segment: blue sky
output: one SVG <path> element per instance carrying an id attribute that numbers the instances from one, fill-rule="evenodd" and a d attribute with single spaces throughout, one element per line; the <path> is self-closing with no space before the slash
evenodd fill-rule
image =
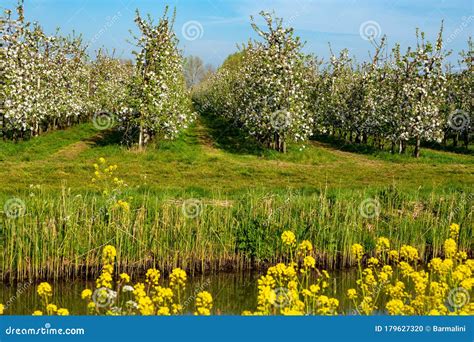
<path id="1" fill-rule="evenodd" d="M 455 61 L 460 50 L 466 48 L 468 37 L 473 34 L 474 17 L 473 12 L 473 2 L 469 0 L 289 0 L 165 0 L 25 0 L 25 13 L 28 20 L 39 22 L 48 33 L 53 33 L 56 27 L 60 27 L 63 33 L 70 33 L 74 30 L 83 34 L 85 41 L 89 43 L 91 52 L 103 46 L 110 50 L 115 49 L 118 56 L 125 58 L 131 57 L 132 45 L 126 42 L 131 39 L 130 30 L 137 32 L 133 21 L 135 8 L 156 18 L 161 17 L 165 4 L 177 8 L 175 28 L 185 55 L 197 55 L 213 65 L 218 65 L 231 53 L 237 50 L 237 46 L 256 36 L 249 24 L 250 15 L 258 16 L 258 12 L 262 10 L 273 11 L 293 27 L 306 43 L 305 51 L 327 59 L 329 54 L 328 41 L 332 46 L 333 50 L 338 51 L 346 46 L 359 61 L 366 59 L 371 48 L 370 43 L 364 37 L 364 31 L 379 34 L 387 34 L 390 46 L 399 41 L 404 47 L 415 44 L 415 28 L 419 27 L 426 32 L 430 39 L 435 39 L 441 20 L 445 19 L 445 30 L 446 48 L 455 51 L 450 60 Z M 2 0 L 0 7 L 13 9 L 17 0 Z"/>

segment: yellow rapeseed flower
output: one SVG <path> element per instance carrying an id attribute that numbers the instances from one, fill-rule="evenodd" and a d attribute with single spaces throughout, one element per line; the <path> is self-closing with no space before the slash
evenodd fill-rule
<path id="1" fill-rule="evenodd" d="M 195 314 L 198 315 L 210 315 L 210 311 L 212 308 L 213 304 L 213 300 L 212 296 L 209 292 L 205 291 L 201 291 L 203 292 L 198 293 L 196 299 L 196 310 Z"/>
<path id="2" fill-rule="evenodd" d="M 353 244 L 351 247 L 351 251 L 352 255 L 356 258 L 356 260 L 360 261 L 362 259 L 363 255 L 363 246 L 359 244 Z"/>
<path id="3" fill-rule="evenodd" d="M 89 312 L 93 312 L 96 308 L 96 304 L 92 301 L 88 303 L 87 307 L 89 311 Z"/>
<path id="4" fill-rule="evenodd" d="M 284 231 L 281 236 L 281 239 L 283 243 L 284 244 L 291 247 L 292 245 L 293 247 L 296 243 L 296 238 L 294 233 L 290 231 Z"/>
<path id="5" fill-rule="evenodd" d="M 356 299 L 357 297 L 357 291 L 354 289 L 352 288 L 347 290 L 347 297 L 352 300 L 352 299 Z"/>
<path id="6" fill-rule="evenodd" d="M 158 285 L 160 276 L 160 272 L 156 269 L 148 269 L 146 275 L 146 282 L 149 284 L 154 285 Z"/>
<path id="7" fill-rule="evenodd" d="M 301 255 L 306 255 L 310 253 L 313 249 L 313 246 L 311 242 L 307 240 L 304 240 L 299 244 L 298 249 L 298 254 Z"/>
<path id="8" fill-rule="evenodd" d="M 57 311 L 58 309 L 56 305 L 54 304 L 48 304 L 46 307 L 46 311 L 48 315 L 54 315 Z"/>
<path id="9" fill-rule="evenodd" d="M 92 291 L 89 289 L 84 289 L 81 294 L 81 298 L 84 299 L 90 299 L 92 295 Z"/>
<path id="10" fill-rule="evenodd" d="M 304 267 L 309 268 L 315 268 L 315 259 L 311 256 L 306 256 L 303 261 L 303 263 Z"/>
<path id="11" fill-rule="evenodd" d="M 390 247 L 390 242 L 388 238 L 384 237 L 379 237 L 377 240 L 376 246 L 376 250 L 377 252 L 381 252 L 389 249 Z"/>
<path id="12" fill-rule="evenodd" d="M 121 274 L 120 275 L 120 279 L 126 283 L 129 283 L 130 281 L 130 276 L 128 274 L 124 273 L 123 273 Z"/>
<path id="13" fill-rule="evenodd" d="M 388 256 L 389 254 L 389 259 L 395 262 L 398 262 L 399 258 L 399 252 L 396 250 L 390 250 Z"/>
<path id="14" fill-rule="evenodd" d="M 2 304 L 0 304 L 0 315 L 3 315 L 4 311 L 4 305 Z"/>
<path id="15" fill-rule="evenodd" d="M 113 263 L 114 259 L 116 256 L 116 250 L 114 246 L 108 245 L 103 248 L 103 262 L 106 263 Z"/>
<path id="16" fill-rule="evenodd" d="M 454 223 L 452 223 L 449 228 L 450 228 L 450 237 L 456 241 L 459 235 L 460 227 L 458 224 Z"/>
<path id="17" fill-rule="evenodd" d="M 38 310 L 35 310 L 32 315 L 35 316 L 41 316 L 43 315 L 42 311 Z"/>
<path id="18" fill-rule="evenodd" d="M 174 268 L 170 276 L 170 286 L 173 287 L 184 287 L 187 279 L 187 276 L 185 271 L 179 268 Z"/>
<path id="19" fill-rule="evenodd" d="M 37 292 L 38 293 L 40 297 L 51 297 L 52 295 L 52 288 L 50 284 L 46 282 L 43 282 L 38 285 Z"/>
<path id="20" fill-rule="evenodd" d="M 162 307 L 160 307 L 157 312 L 157 315 L 164 316 L 168 316 L 172 313 L 170 313 L 170 309 L 168 307 L 164 306 Z"/>
<path id="21" fill-rule="evenodd" d="M 57 315 L 62 316 L 69 316 L 69 312 L 68 309 L 64 308 L 61 308 L 57 310 Z"/>
<path id="22" fill-rule="evenodd" d="M 400 315 L 403 313 L 404 305 L 403 301 L 399 299 L 393 299 L 389 301 L 388 301 L 385 307 L 386 307 L 387 311 L 390 315 Z"/>
<path id="23" fill-rule="evenodd" d="M 126 212 L 130 211 L 130 204 L 127 202 L 122 200 L 118 200 L 115 206 L 118 208 L 120 208 Z"/>
<path id="24" fill-rule="evenodd" d="M 415 248 L 409 245 L 402 245 L 401 249 L 400 250 L 400 257 L 405 260 L 411 262 L 409 261 L 414 261 L 418 260 L 418 250 Z"/>
<path id="25" fill-rule="evenodd" d="M 373 266 L 374 267 L 378 265 L 379 264 L 379 260 L 377 258 L 373 257 L 372 257 L 368 259 L 368 262 L 369 266 Z"/>
<path id="26" fill-rule="evenodd" d="M 455 240 L 451 238 L 448 239 L 444 241 L 444 247 L 445 257 L 448 258 L 454 258 L 457 251 L 457 244 Z"/>
<path id="27" fill-rule="evenodd" d="M 320 290 L 320 286 L 318 285 L 313 284 L 311 285 L 310 286 L 310 290 L 313 294 L 317 294 Z"/>

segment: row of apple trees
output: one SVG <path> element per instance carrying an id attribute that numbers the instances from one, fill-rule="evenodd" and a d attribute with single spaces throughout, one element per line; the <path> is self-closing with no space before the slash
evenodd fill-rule
<path id="1" fill-rule="evenodd" d="M 97 129 L 107 129 L 117 124 L 127 133 L 125 137 L 138 142 L 142 146 L 153 137 L 172 138 L 193 119 L 191 101 L 186 89 L 183 73 L 183 59 L 177 48 L 178 42 L 172 28 L 174 17 L 170 20 L 165 13 L 156 26 L 150 18 L 144 20 L 137 11 L 136 22 L 142 34 L 137 39 L 136 63 L 115 58 L 100 50 L 92 59 L 86 52 L 87 47 L 80 36 L 47 35 L 38 23 L 31 23 L 25 20 L 23 4 L 20 0 L 16 11 L 5 10 L 0 20 L 0 135 L 5 139 L 19 140 L 29 138 L 54 129 L 65 128 L 77 123 L 92 120 Z"/>
<path id="2" fill-rule="evenodd" d="M 199 111 L 222 115 L 266 145 L 279 151 L 285 152 L 287 142 L 301 142 L 317 134 L 330 134 L 354 143 L 370 143 L 380 148 L 390 145 L 392 151 L 404 152 L 409 144 L 413 145 L 414 155 L 419 156 L 422 142 L 439 142 L 449 137 L 462 137 L 465 145 L 469 145 L 469 135 L 472 125 L 471 93 L 472 89 L 472 43 L 469 42 L 468 51 L 461 54 L 460 64 L 462 71 L 453 71 L 446 68 L 446 57 L 450 54 L 443 49 L 442 26 L 435 43 L 427 41 L 424 33 L 416 31 L 417 45 L 402 52 L 398 44 L 388 50 L 385 36 L 378 42 L 372 41 L 375 48 L 368 62 L 359 63 L 352 58 L 347 50 L 333 54 L 327 63 L 302 52 L 303 45 L 292 29 L 283 26 L 282 20 L 262 11 L 267 28 L 263 31 L 253 21 L 251 25 L 261 38 L 244 45 L 238 53 L 229 57 L 213 76 L 204 81 L 194 92 L 193 97 Z"/>

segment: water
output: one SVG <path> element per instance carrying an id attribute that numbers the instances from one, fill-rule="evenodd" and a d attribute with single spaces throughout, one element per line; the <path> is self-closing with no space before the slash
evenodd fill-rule
<path id="1" fill-rule="evenodd" d="M 191 313 L 194 308 L 194 298 L 197 293 L 204 290 L 210 292 L 214 299 L 215 314 L 239 315 L 245 310 L 256 310 L 257 281 L 261 273 L 251 272 L 241 272 L 239 273 L 221 273 L 210 275 L 194 276 L 189 278 L 183 302 L 188 303 L 185 307 L 185 311 Z M 34 310 L 42 308 L 36 291 L 37 283 L 21 283 L 13 285 L 4 284 L 0 285 L 0 302 L 6 306 L 5 314 L 30 315 Z M 94 289 L 94 282 L 83 280 L 70 281 L 50 282 L 53 287 L 53 297 L 51 302 L 61 307 L 69 309 L 70 313 L 76 315 L 87 315 L 86 304 L 80 297 L 82 290 L 86 288 Z M 357 269 L 346 270 L 333 272 L 330 284 L 332 293 L 337 293 L 333 296 L 338 298 L 344 311 L 348 312 L 352 309 L 350 301 L 345 297 L 346 289 L 355 287 L 357 276 Z"/>

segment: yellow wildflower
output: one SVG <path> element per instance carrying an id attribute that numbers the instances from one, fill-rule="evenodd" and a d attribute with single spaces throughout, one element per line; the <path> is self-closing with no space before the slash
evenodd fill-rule
<path id="1" fill-rule="evenodd" d="M 403 313 L 404 304 L 402 300 L 398 299 L 393 299 L 388 302 L 387 303 L 385 307 L 390 315 L 399 315 Z"/>
<path id="2" fill-rule="evenodd" d="M 128 283 L 130 282 L 130 276 L 128 274 L 124 273 L 122 273 L 121 275 L 120 273 L 120 278 L 123 282 Z"/>
<path id="3" fill-rule="evenodd" d="M 116 256 L 116 250 L 114 246 L 108 245 L 103 248 L 103 261 L 105 264 L 112 263 L 113 263 Z"/>
<path id="4" fill-rule="evenodd" d="M 457 244 L 455 240 L 451 238 L 448 239 L 444 241 L 444 247 L 445 257 L 448 258 L 453 258 L 455 255 L 457 251 Z"/>
<path id="5" fill-rule="evenodd" d="M 406 260 L 407 261 L 414 261 L 418 260 L 418 250 L 415 248 L 411 246 L 407 245 L 402 245 L 401 249 L 400 250 L 400 256 L 401 258 Z"/>
<path id="6" fill-rule="evenodd" d="M 187 276 L 185 271 L 179 268 L 174 268 L 170 276 L 170 286 L 173 287 L 184 287 L 187 279 Z"/>
<path id="7" fill-rule="evenodd" d="M 440 272 L 442 265 L 443 262 L 441 258 L 436 258 L 438 257 L 434 258 L 429 262 L 429 266 L 432 270 L 436 272 Z"/>
<path id="8" fill-rule="evenodd" d="M 42 297 L 51 297 L 52 295 L 52 288 L 50 284 L 46 282 L 41 282 L 43 283 L 40 283 L 37 289 L 37 293 Z"/>
<path id="9" fill-rule="evenodd" d="M 144 315 L 153 315 L 154 313 L 154 306 L 152 300 L 147 296 L 143 296 L 145 297 L 140 297 L 138 300 L 138 308 L 141 314 Z"/>
<path id="10" fill-rule="evenodd" d="M 363 249 L 362 245 L 358 244 L 353 244 L 351 247 L 351 252 L 354 257 L 355 255 L 356 260 L 360 261 L 362 259 L 363 255 Z"/>
<path id="11" fill-rule="evenodd" d="M 449 228 L 450 228 L 450 235 L 451 239 L 457 240 L 455 239 L 457 239 L 459 235 L 460 227 L 458 224 L 454 223 L 452 223 Z"/>
<path id="12" fill-rule="evenodd" d="M 318 285 L 313 284 L 311 285 L 310 286 L 310 291 L 314 294 L 318 293 L 320 290 L 320 286 Z"/>
<path id="13" fill-rule="evenodd" d="M 148 269 L 147 273 L 146 274 L 146 282 L 149 284 L 154 285 L 158 285 L 160 276 L 160 272 L 156 269 Z"/>
<path id="14" fill-rule="evenodd" d="M 87 307 L 89 311 L 89 312 L 93 312 L 95 310 L 96 306 L 94 302 L 92 301 L 88 303 Z"/>
<path id="15" fill-rule="evenodd" d="M 393 262 L 397 262 L 399 259 L 399 252 L 396 250 L 390 250 L 389 252 L 389 256 L 390 260 L 395 261 Z"/>
<path id="16" fill-rule="evenodd" d="M 61 308 L 57 310 L 57 315 L 62 316 L 68 316 L 69 314 L 69 313 L 68 309 L 64 308 Z"/>
<path id="17" fill-rule="evenodd" d="M 293 247 L 296 243 L 296 238 L 294 233 L 290 231 L 284 231 L 281 236 L 281 239 L 283 243 L 284 244 L 291 247 L 292 245 Z"/>
<path id="18" fill-rule="evenodd" d="M 357 297 L 357 291 L 354 289 L 352 288 L 347 290 L 347 297 L 352 300 L 352 299 L 356 299 Z"/>
<path id="19" fill-rule="evenodd" d="M 369 266 L 373 266 L 374 267 L 378 265 L 379 264 L 379 260 L 376 258 L 372 257 L 368 259 L 368 262 Z"/>
<path id="20" fill-rule="evenodd" d="M 315 268 L 315 259 L 311 256 L 306 256 L 304 259 L 303 263 L 304 267 L 309 268 Z"/>
<path id="21" fill-rule="evenodd" d="M 377 252 L 381 252 L 389 249 L 390 247 L 390 242 L 388 238 L 384 237 L 379 237 L 377 240 L 376 246 L 376 250 Z"/>
<path id="22" fill-rule="evenodd" d="M 82 299 L 90 299 L 92 295 L 92 291 L 90 289 L 86 289 L 82 291 L 81 296 Z"/>
<path id="23" fill-rule="evenodd" d="M 58 309 L 56 305 L 54 304 L 48 304 L 46 307 L 46 311 L 48 315 L 54 315 L 57 311 Z"/>
<path id="24" fill-rule="evenodd" d="M 32 315 L 35 316 L 41 316 L 43 315 L 42 311 L 38 310 L 35 310 Z"/>
<path id="25" fill-rule="evenodd" d="M 207 291 L 203 291 L 199 293 L 198 292 L 196 299 L 196 310 L 195 314 L 198 315 L 210 315 L 210 310 L 212 309 L 213 303 L 212 295 L 208 292 Z"/>
<path id="26" fill-rule="evenodd" d="M 170 314 L 170 309 L 167 307 L 165 306 L 163 306 L 159 308 L 157 312 L 157 315 L 165 316 L 169 316 Z"/>
<path id="27" fill-rule="evenodd" d="M 298 249 L 298 254 L 301 255 L 306 255 L 310 253 L 313 249 L 313 246 L 311 242 L 307 240 L 304 240 L 299 244 Z"/>
<path id="28" fill-rule="evenodd" d="M 130 204 L 127 202 L 122 200 L 118 200 L 115 206 L 118 208 L 120 208 L 126 212 L 128 212 L 130 209 Z"/>
<path id="29" fill-rule="evenodd" d="M 388 275 L 389 277 L 392 276 L 393 272 L 393 270 L 391 266 L 390 265 L 386 265 L 382 267 L 382 271 Z"/>

